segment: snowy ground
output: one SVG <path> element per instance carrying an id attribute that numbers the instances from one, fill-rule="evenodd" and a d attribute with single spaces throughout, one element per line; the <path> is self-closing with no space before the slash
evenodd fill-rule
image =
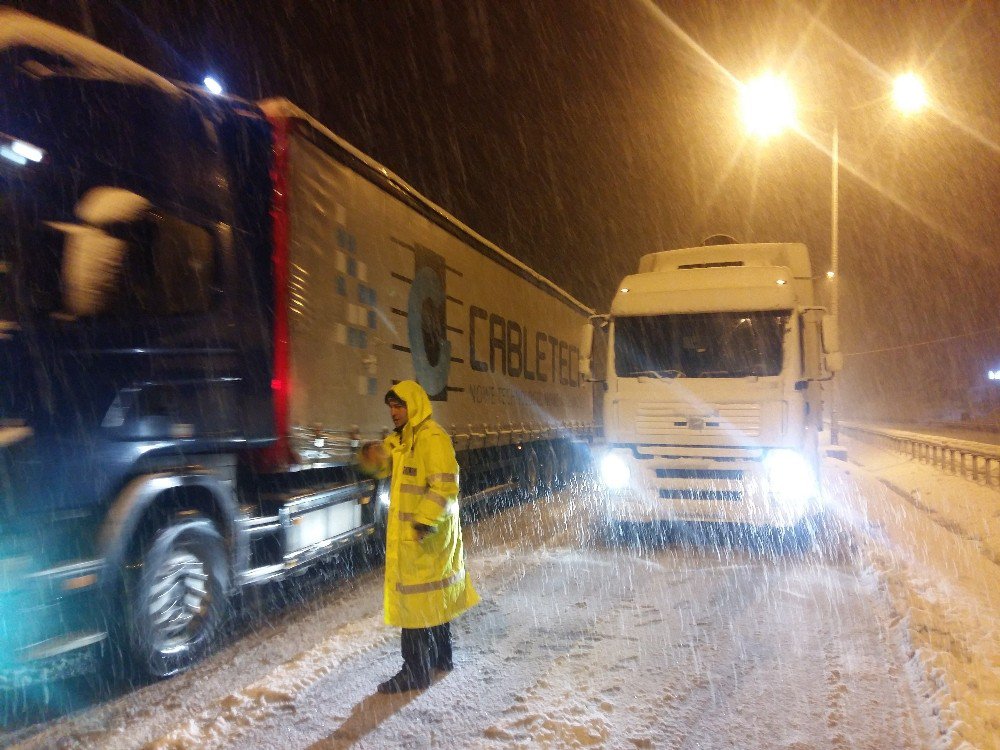
<path id="1" fill-rule="evenodd" d="M 937 470 L 899 454 L 883 451 L 863 442 L 847 440 L 850 462 L 837 472 L 838 461 L 828 464 L 836 501 L 865 546 L 866 557 L 872 560 L 890 592 L 894 616 L 900 618 L 925 679 L 937 691 L 932 700 L 940 706 L 939 725 L 950 747 L 1000 748 L 1000 491 Z"/>
<path id="2" fill-rule="evenodd" d="M 253 748 L 428 747 L 907 748 L 998 747 L 997 570 L 999 494 L 853 442 L 850 463 L 828 461 L 834 506 L 850 536 L 834 531 L 817 550 L 773 553 L 738 539 L 719 537 L 609 547 L 594 535 L 592 490 L 580 486 L 466 525 L 469 565 L 484 602 L 456 622 L 457 668 L 424 692 L 391 697 L 374 694 L 375 684 L 398 669 L 398 633 L 381 624 L 380 569 L 268 590 L 246 605 L 241 635 L 192 672 L 0 737 L 23 748 Z M 278 615 L 269 615 L 279 597 L 287 600 Z"/>

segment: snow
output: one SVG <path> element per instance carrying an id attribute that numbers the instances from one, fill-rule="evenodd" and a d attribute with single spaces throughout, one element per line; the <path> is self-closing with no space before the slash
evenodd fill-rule
<path id="1" fill-rule="evenodd" d="M 936 698 L 942 705 L 941 725 L 950 732 L 953 747 L 1000 748 L 1000 527 L 1000 489 L 950 475 L 902 455 L 859 441 L 848 441 L 852 466 L 844 471 L 860 475 L 871 489 L 866 493 L 837 493 L 861 538 L 866 539 L 868 550 L 886 580 L 896 614 L 905 626 L 921 672 L 939 692 Z"/>
<path id="2" fill-rule="evenodd" d="M 74 74 L 151 86 L 173 96 L 181 96 L 181 90 L 169 81 L 138 64 L 81 35 L 26 14 L 0 7 L 0 50 L 16 47 L 33 47 L 60 56 L 75 66 Z"/>
<path id="3" fill-rule="evenodd" d="M 399 668 L 398 632 L 381 624 L 380 569 L 329 575 L 305 586 L 265 589 L 250 597 L 238 636 L 189 673 L 142 688 L 13 736 L 22 748 L 241 748 L 518 747 L 825 748 L 998 748 L 1000 675 L 997 576 L 999 492 L 860 442 L 846 441 L 850 460 L 825 462 L 834 517 L 817 549 L 776 551 L 730 536 L 643 538 L 639 544 L 611 545 L 596 533 L 594 489 L 582 484 L 465 524 L 467 562 L 484 602 L 455 622 L 456 669 L 422 692 L 393 696 L 376 695 L 373 686 Z M 295 600 L 283 608 L 273 606 L 281 598 Z"/>

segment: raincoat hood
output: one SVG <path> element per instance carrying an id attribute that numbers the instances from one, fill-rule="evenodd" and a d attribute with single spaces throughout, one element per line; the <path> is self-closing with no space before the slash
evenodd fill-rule
<path id="1" fill-rule="evenodd" d="M 396 394 L 405 404 L 407 408 L 408 420 L 401 432 L 401 438 L 404 445 L 410 445 L 412 442 L 414 430 L 432 416 L 432 409 L 429 397 L 425 390 L 417 382 L 410 380 L 405 380 L 394 385 L 390 392 Z"/>

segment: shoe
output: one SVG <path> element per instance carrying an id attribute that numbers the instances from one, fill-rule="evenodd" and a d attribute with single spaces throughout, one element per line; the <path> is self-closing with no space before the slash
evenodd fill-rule
<path id="1" fill-rule="evenodd" d="M 384 694 L 394 694 L 425 689 L 430 686 L 430 678 L 419 679 L 414 676 L 408 671 L 401 670 L 395 675 L 377 686 L 377 692 Z"/>

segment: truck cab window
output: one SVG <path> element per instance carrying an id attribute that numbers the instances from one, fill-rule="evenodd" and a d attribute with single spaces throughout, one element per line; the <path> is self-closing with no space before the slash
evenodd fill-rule
<path id="1" fill-rule="evenodd" d="M 162 215 L 156 223 L 151 244 L 147 252 L 149 256 L 148 266 L 152 272 L 144 289 L 150 304 L 148 312 L 152 314 L 189 314 L 205 312 L 211 308 L 216 268 L 213 238 L 206 229 L 169 215 Z"/>
<path id="2" fill-rule="evenodd" d="M 62 311 L 74 317 L 106 317 L 125 318 L 203 313 L 210 309 L 216 268 L 213 238 L 206 229 L 166 213 L 151 211 L 138 220 L 101 227 L 87 226 L 59 227 L 67 234 L 62 262 Z"/>

